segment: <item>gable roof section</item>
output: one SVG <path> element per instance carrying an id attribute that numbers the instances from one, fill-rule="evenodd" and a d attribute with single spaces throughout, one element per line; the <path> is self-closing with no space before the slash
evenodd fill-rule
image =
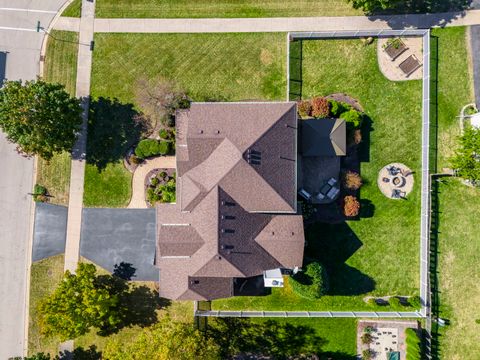
<path id="1" fill-rule="evenodd" d="M 288 268 L 301 267 L 303 260 L 304 233 L 302 216 L 294 215 L 283 216 L 279 215 L 272 218 L 270 222 L 265 226 L 255 239 L 258 244 L 281 264 L 281 267 Z"/>
<path id="2" fill-rule="evenodd" d="M 184 198 L 179 200 L 183 211 L 191 211 L 212 188 L 217 185 L 227 188 L 229 193 L 248 211 L 259 212 L 295 212 L 296 206 L 295 184 L 297 120 L 295 103 L 192 103 L 190 110 L 177 113 L 180 119 L 178 126 L 183 135 L 177 163 L 177 173 Z M 186 189 L 194 183 L 193 189 Z"/>
<path id="3" fill-rule="evenodd" d="M 346 124 L 344 120 L 340 119 L 309 119 L 301 122 L 302 156 L 346 156 Z"/>

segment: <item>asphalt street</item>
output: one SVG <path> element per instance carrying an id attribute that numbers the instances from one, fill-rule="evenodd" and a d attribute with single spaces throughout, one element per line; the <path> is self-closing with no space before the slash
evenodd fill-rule
<path id="1" fill-rule="evenodd" d="M 24 355 L 26 348 L 25 339 L 25 325 L 28 320 L 25 316 L 27 267 L 30 254 L 29 247 L 31 212 L 31 197 L 27 194 L 32 191 L 33 171 L 33 160 L 24 158 L 15 152 L 15 146 L 6 141 L 4 134 L 0 132 L 0 198 L 2 202 L 0 209 L 0 360 L 8 359 L 10 357 Z M 10 80 L 20 79 L 24 80 L 35 79 L 39 73 L 40 51 L 44 34 L 37 31 L 37 22 L 46 29 L 57 11 L 66 0 L 0 0 L 0 52 L 6 52 L 6 62 L 5 77 Z"/>

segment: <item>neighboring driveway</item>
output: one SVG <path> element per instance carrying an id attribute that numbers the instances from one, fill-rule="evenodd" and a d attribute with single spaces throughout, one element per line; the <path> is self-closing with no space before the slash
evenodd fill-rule
<path id="1" fill-rule="evenodd" d="M 64 253 L 65 249 L 66 229 L 68 207 L 63 206 L 43 203 L 37 203 L 36 207 L 33 237 L 33 243 L 32 262 L 38 261 L 48 257 Z"/>
<path id="2" fill-rule="evenodd" d="M 82 216 L 82 225 L 80 245 L 80 255 L 111 272 L 113 272 L 115 266 L 123 262 L 131 264 L 136 270 L 135 275 L 131 280 L 158 281 L 160 272 L 154 266 L 156 243 L 156 226 L 155 209 L 118 209 L 96 208 L 84 208 Z"/>
<path id="3" fill-rule="evenodd" d="M 15 146 L 6 141 L 4 134 L 0 132 L 0 161 L 2 172 L 0 178 L 0 197 L 1 201 L 0 212 L 0 359 L 6 359 L 10 357 L 23 355 L 24 345 L 24 337 L 26 288 L 27 258 L 30 254 L 28 247 L 30 232 L 30 220 L 32 201 L 31 196 L 27 194 L 32 191 L 33 160 L 24 158 L 15 152 Z"/>

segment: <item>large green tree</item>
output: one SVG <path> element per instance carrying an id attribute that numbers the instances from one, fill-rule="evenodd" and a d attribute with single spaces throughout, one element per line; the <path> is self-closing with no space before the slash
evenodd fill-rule
<path id="1" fill-rule="evenodd" d="M 103 359 L 110 360 L 134 360 L 139 359 L 174 360 L 188 360 L 192 359 L 205 360 L 215 360 L 220 359 L 220 348 L 212 339 L 207 337 L 202 333 L 195 329 L 192 324 L 175 321 L 167 317 L 165 317 L 153 326 L 145 329 L 132 341 L 127 343 L 116 339 L 109 340 L 102 354 Z"/>
<path id="2" fill-rule="evenodd" d="M 367 13 L 371 13 L 380 10 L 386 10 L 395 8 L 399 4 L 399 0 L 346 0 L 351 3 L 355 9 L 360 9 Z"/>
<path id="3" fill-rule="evenodd" d="M 78 99 L 70 97 L 63 85 L 45 82 L 41 80 L 28 81 L 23 84 L 19 81 L 6 81 L 0 91 L 0 128 L 5 132 L 8 139 L 18 144 L 18 150 L 28 155 L 38 155 L 48 160 L 56 153 L 64 151 L 71 151 L 76 139 L 76 134 L 82 124 L 80 103 Z"/>
<path id="4" fill-rule="evenodd" d="M 91 264 L 80 263 L 75 275 L 67 270 L 62 281 L 53 294 L 44 300 L 40 306 L 42 332 L 48 335 L 53 334 L 57 335 L 63 340 L 72 339 L 88 332 L 90 328 L 94 327 L 106 332 L 114 330 L 122 324 L 126 311 L 120 304 L 121 291 L 125 290 L 119 288 L 114 278 L 110 276 L 97 276 L 95 266 Z"/>
<path id="5" fill-rule="evenodd" d="M 464 133 L 460 138 L 460 147 L 452 158 L 451 161 L 453 167 L 457 172 L 458 175 L 474 182 L 480 182 L 480 129 L 470 127 L 466 127 Z"/>

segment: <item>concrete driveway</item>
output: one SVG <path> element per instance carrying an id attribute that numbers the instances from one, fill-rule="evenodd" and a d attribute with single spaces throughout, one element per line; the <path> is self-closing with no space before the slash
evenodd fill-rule
<path id="1" fill-rule="evenodd" d="M 4 134 L 0 133 L 0 164 L 2 171 L 0 178 L 0 196 L 2 203 L 0 211 L 0 359 L 24 355 L 26 350 L 25 331 L 28 321 L 25 317 L 27 266 L 28 266 L 31 212 L 32 201 L 28 193 L 32 191 L 33 171 L 33 160 L 21 157 L 14 151 L 15 146 L 6 141 Z M 36 32 L 38 20 L 46 29 L 57 11 L 66 0 L 0 0 L 0 52 L 6 53 L 5 78 L 12 80 L 19 79 L 26 80 L 35 79 L 39 73 L 39 65 L 40 51 L 44 34 Z"/>

